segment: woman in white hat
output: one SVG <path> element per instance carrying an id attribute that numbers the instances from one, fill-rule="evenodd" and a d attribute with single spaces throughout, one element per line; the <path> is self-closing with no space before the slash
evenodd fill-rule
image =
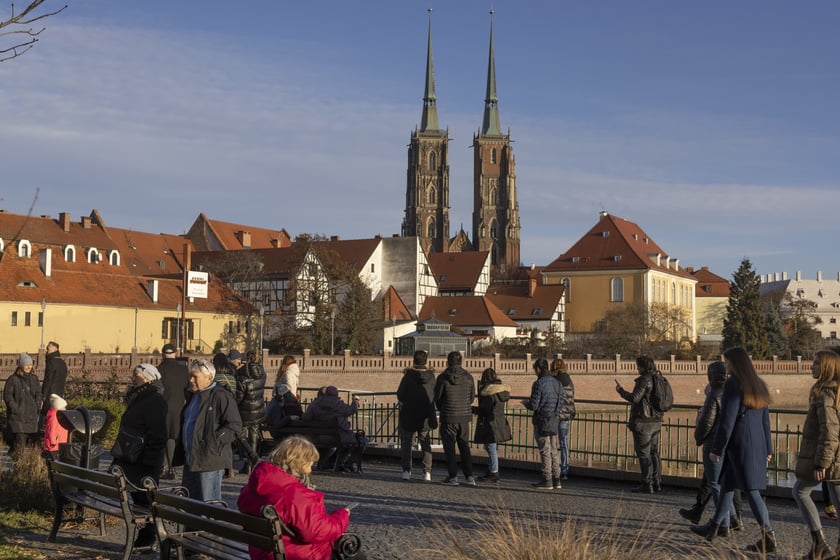
<path id="1" fill-rule="evenodd" d="M 69 430 L 60 424 L 58 417 L 58 411 L 66 410 L 68 404 L 63 398 L 56 394 L 51 394 L 48 399 L 49 403 L 49 407 L 45 417 L 44 430 L 44 438 L 43 449 L 57 458 L 60 444 L 68 442 L 69 436 Z"/>

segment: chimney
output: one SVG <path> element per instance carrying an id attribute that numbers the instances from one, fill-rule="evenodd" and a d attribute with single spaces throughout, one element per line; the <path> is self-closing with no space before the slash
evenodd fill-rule
<path id="1" fill-rule="evenodd" d="M 538 284 L 538 280 L 536 277 L 533 277 L 529 278 L 529 287 L 528 296 L 529 298 L 534 296 L 535 290 Z"/>
<path id="2" fill-rule="evenodd" d="M 92 221 L 91 217 L 87 216 L 83 216 L 81 219 L 81 224 L 84 230 L 90 230 L 92 225 Z"/>
<path id="3" fill-rule="evenodd" d="M 59 219 L 58 221 L 60 226 L 64 232 L 69 232 L 70 230 L 71 217 L 69 212 L 61 212 L 59 215 Z"/>
<path id="4" fill-rule="evenodd" d="M 41 249 L 40 256 L 40 267 L 46 278 L 51 278 L 51 256 L 52 252 L 51 248 Z"/>
<path id="5" fill-rule="evenodd" d="M 773 281 L 779 281 L 780 279 L 780 275 L 778 272 L 774 272 L 776 273 L 773 273 Z"/>
<path id="6" fill-rule="evenodd" d="M 782 275 L 782 280 L 788 280 L 788 276 L 787 272 L 783 272 Z"/>
<path id="7" fill-rule="evenodd" d="M 158 280 L 148 280 L 146 284 L 146 289 L 153 303 L 158 303 Z"/>
<path id="8" fill-rule="evenodd" d="M 822 280 L 822 273 L 821 271 L 817 271 L 817 275 L 816 278 L 818 282 L 821 282 Z"/>
<path id="9" fill-rule="evenodd" d="M 673 260 L 674 266 L 674 270 L 679 270 L 679 260 L 678 258 L 674 258 Z"/>
<path id="10" fill-rule="evenodd" d="M 690 266 L 686 268 L 686 271 L 691 274 L 695 273 L 694 272 L 694 268 L 691 266 Z"/>
<path id="11" fill-rule="evenodd" d="M 330 237 L 330 241 L 337 241 L 341 238 L 337 235 L 331 235 Z"/>
<path id="12" fill-rule="evenodd" d="M 796 273 L 795 278 L 797 282 L 800 281 L 801 281 L 801 271 L 796 271 Z"/>

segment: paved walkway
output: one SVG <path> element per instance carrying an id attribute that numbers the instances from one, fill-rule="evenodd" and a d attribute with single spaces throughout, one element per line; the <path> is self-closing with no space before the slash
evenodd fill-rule
<path id="1" fill-rule="evenodd" d="M 359 534 L 374 560 L 405 560 L 428 557 L 418 549 L 435 546 L 440 524 L 466 531 L 483 524 L 489 513 L 501 508 L 525 519 L 545 524 L 554 524 L 570 519 L 597 532 L 609 531 L 627 542 L 627 558 L 648 558 L 645 549 L 651 539 L 671 542 L 670 553 L 658 557 L 697 558 L 697 546 L 707 545 L 688 530 L 689 524 L 678 515 L 677 510 L 693 503 L 693 492 L 683 488 L 666 487 L 661 494 L 639 495 L 629 492 L 633 485 L 585 477 L 585 472 L 566 481 L 562 490 L 548 491 L 532 489 L 529 483 L 535 479 L 534 472 L 502 471 L 503 481 L 497 485 L 448 487 L 437 483 L 445 477 L 443 466 L 436 463 L 432 483 L 415 480 L 409 483 L 401 480 L 399 465 L 392 459 L 371 459 L 363 474 L 339 474 L 316 472 L 314 478 L 319 490 L 324 491 L 328 510 L 356 501 L 361 503 L 352 513 L 350 530 Z M 62 529 L 56 544 L 45 543 L 47 529 L 25 537 L 27 549 L 41 550 L 50 558 L 121 559 L 123 532 L 118 525 L 110 525 L 108 537 L 99 538 L 94 530 Z M 774 558 L 792 558 L 801 556 L 807 548 L 810 537 L 791 499 L 770 498 L 768 502 L 781 550 Z M 745 514 L 746 528 L 723 542 L 741 548 L 757 539 L 758 530 L 750 514 Z M 234 505 L 245 476 L 239 475 L 224 484 L 224 498 Z M 726 547 L 722 545 L 715 551 L 707 548 L 702 557 L 727 557 Z M 837 528 L 825 530 L 830 543 L 837 542 Z M 158 557 L 150 553 L 136 556 L 145 560 Z"/>

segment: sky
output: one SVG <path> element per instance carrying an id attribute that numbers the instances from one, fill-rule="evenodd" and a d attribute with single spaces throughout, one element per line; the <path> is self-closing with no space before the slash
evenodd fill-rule
<path id="1" fill-rule="evenodd" d="M 473 137 L 482 121 L 492 7 L 500 121 L 515 143 L 523 264 L 546 265 L 564 252 L 597 222 L 601 210 L 636 223 L 681 266 L 706 267 L 728 279 L 746 256 L 758 274 L 802 271 L 803 278 L 836 277 L 840 268 L 840 62 L 840 1 L 710 0 L 704 2 L 520 0 L 438 0 L 430 4 L 439 124 L 450 134 L 450 235 L 462 226 L 471 235 Z M 201 212 L 213 219 L 290 232 L 331 235 L 349 239 L 399 234 L 405 207 L 407 144 L 422 115 L 429 0 L 325 0 L 179 1 L 47 0 L 49 8 L 70 7 L 48 20 L 37 46 L 20 58 L 0 63 L 0 209 L 21 214 L 50 215 L 68 211 L 75 220 L 97 208 L 107 226 L 159 233 L 184 234 Z"/>

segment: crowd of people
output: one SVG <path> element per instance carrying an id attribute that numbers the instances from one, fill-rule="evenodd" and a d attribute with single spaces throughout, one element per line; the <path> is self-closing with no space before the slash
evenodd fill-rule
<path id="1" fill-rule="evenodd" d="M 301 372 L 293 356 L 283 357 L 267 408 L 264 397 L 268 378 L 257 353 L 236 351 L 186 363 L 175 358 L 176 348 L 164 345 L 160 365 L 141 363 L 133 368 L 112 457 L 131 483 L 139 487 L 143 477 L 174 479 L 181 466 L 181 482 L 191 497 L 205 501 L 220 500 L 222 480 L 232 469 L 235 450 L 243 462 L 242 473 L 251 475 L 237 502 L 242 511 L 257 514 L 263 505 L 273 504 L 294 534 L 284 536 L 288 558 L 342 559 L 339 543 L 347 531 L 351 507 L 326 512 L 323 495 L 315 490 L 309 474 L 320 458 L 319 446 L 302 436 L 286 436 L 264 461 L 259 459 L 259 432 L 265 425 L 279 441 L 282 427 L 293 421 L 313 422 L 336 421 L 340 441 L 333 443 L 338 454 L 359 442 L 348 418 L 358 411 L 359 398 L 344 403 L 336 386 L 324 386 L 304 412 L 296 392 Z M 743 493 L 759 526 L 760 537 L 747 551 L 769 553 L 778 547 L 763 492 L 766 488 L 767 465 L 773 454 L 769 416 L 770 392 L 743 348 L 730 348 L 708 366 L 704 404 L 697 412 L 694 441 L 702 450 L 704 475 L 693 507 L 680 509 L 680 515 L 692 522 L 691 530 L 710 541 L 742 528 Z M 500 482 L 498 445 L 513 439 L 506 413 L 512 390 L 492 368 L 484 369 L 477 384 L 464 366 L 460 351 L 447 354 L 445 370 L 436 376 L 425 351 L 417 350 L 398 387 L 401 479 L 411 482 L 415 445 L 421 451 L 422 481 L 432 482 L 431 432 L 437 429 L 443 446 L 447 475 L 440 484 L 459 486 L 459 467 L 466 485 Z M 840 355 L 830 350 L 816 353 L 811 369 L 814 378 L 795 471 L 793 496 L 813 539 L 804 559 L 835 558 L 823 534 L 819 511 L 810 494 L 821 485 L 826 503 L 840 509 Z M 34 375 L 32 358 L 23 352 L 3 391 L 7 410 L 6 439 L 14 456 L 41 431 L 44 453 L 56 456 L 69 433 L 58 417 L 68 404 L 64 397 L 67 371 L 56 342 L 48 343 L 43 383 Z M 574 385 L 562 359 L 537 358 L 532 365 L 536 378 L 522 406 L 532 412 L 533 432 L 541 463 L 541 478 L 531 485 L 540 490 L 558 490 L 569 475 L 569 425 L 575 417 Z M 662 491 L 662 467 L 658 449 L 664 411 L 656 398 L 658 370 L 652 357 L 642 355 L 636 361 L 638 376 L 629 392 L 616 380 L 616 392 L 630 404 L 628 422 L 642 478 L 634 492 L 650 494 Z M 487 470 L 480 478 L 475 476 L 470 443 L 483 445 L 487 455 Z M 138 531 L 135 547 L 151 546 L 157 537 L 151 524 Z M 705 524 L 699 524 L 708 501 L 714 504 L 714 513 Z M 136 492 L 133 499 L 142 503 L 146 493 Z M 264 558 L 264 552 L 254 549 L 251 558 Z"/>

